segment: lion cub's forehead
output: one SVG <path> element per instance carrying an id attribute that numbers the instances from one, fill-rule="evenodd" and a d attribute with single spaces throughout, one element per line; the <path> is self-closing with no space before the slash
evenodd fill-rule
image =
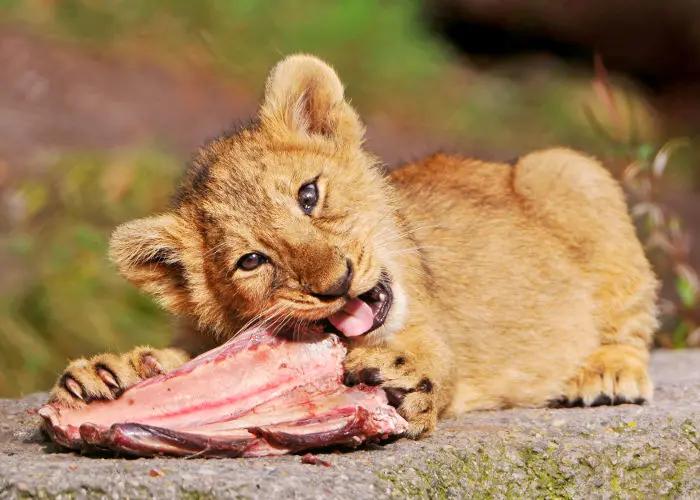
<path id="1" fill-rule="evenodd" d="M 233 143 L 229 143 L 229 147 L 219 149 L 216 159 L 212 166 L 211 175 L 218 183 L 244 187 L 246 185 L 252 183 L 283 192 L 296 191 L 301 183 L 310 181 L 324 170 L 338 163 L 334 149 L 325 144 L 313 141 L 278 142 L 258 140 L 255 135 L 246 135 Z"/>
<path id="2" fill-rule="evenodd" d="M 180 206 L 186 210 L 194 209 L 209 225 L 236 224 L 240 226 L 257 225 L 268 225 L 272 222 L 289 217 L 290 212 L 295 213 L 298 189 L 305 183 L 315 180 L 318 176 L 328 172 L 337 162 L 325 151 L 300 145 L 281 144 L 252 147 L 247 143 L 210 144 L 210 149 L 202 151 L 198 160 L 194 162 L 177 198 Z"/>
<path id="3" fill-rule="evenodd" d="M 345 205 L 344 196 L 352 199 L 357 187 L 367 182 L 366 176 L 372 177 L 367 160 L 361 155 L 326 140 L 300 139 L 285 141 L 271 139 L 264 133 L 254 130 L 245 130 L 234 135 L 221 138 L 211 142 L 198 152 L 175 198 L 176 205 L 186 212 L 194 213 L 211 231 L 213 226 L 219 226 L 219 233 L 245 233 L 245 229 L 263 227 L 269 230 L 281 223 L 283 229 L 293 229 L 299 216 L 297 195 L 301 186 L 318 178 L 323 193 L 331 193 L 331 210 L 338 210 Z"/>

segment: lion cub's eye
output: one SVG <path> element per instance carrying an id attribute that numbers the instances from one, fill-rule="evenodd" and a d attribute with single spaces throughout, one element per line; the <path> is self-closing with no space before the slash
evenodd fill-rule
<path id="1" fill-rule="evenodd" d="M 253 270 L 258 267 L 262 264 L 268 261 L 267 257 L 260 253 L 254 252 L 243 255 L 238 261 L 236 267 L 244 270 L 249 271 Z"/>
<path id="2" fill-rule="evenodd" d="M 298 202 L 303 212 L 308 215 L 312 212 L 318 201 L 318 189 L 315 181 L 308 183 L 301 186 L 298 192 Z"/>

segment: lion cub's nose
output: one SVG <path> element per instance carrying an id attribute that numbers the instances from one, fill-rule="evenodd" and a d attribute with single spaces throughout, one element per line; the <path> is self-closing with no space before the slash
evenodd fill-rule
<path id="1" fill-rule="evenodd" d="M 346 269 L 344 275 L 329 287 L 321 292 L 313 292 L 312 295 L 322 300 L 333 299 L 346 295 L 350 288 L 354 272 L 352 262 L 348 259 L 346 259 Z"/>

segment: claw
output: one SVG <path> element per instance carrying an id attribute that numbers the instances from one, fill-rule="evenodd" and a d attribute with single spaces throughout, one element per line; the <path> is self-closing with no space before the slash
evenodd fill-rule
<path id="1" fill-rule="evenodd" d="M 343 383 L 348 386 L 351 387 L 357 385 L 359 381 L 356 374 L 351 372 L 346 372 L 344 375 L 343 379 Z"/>
<path id="2" fill-rule="evenodd" d="M 548 401 L 547 406 L 550 408 L 558 409 L 560 408 L 564 408 L 568 405 L 567 404 L 568 399 L 564 396 L 560 396 L 562 397 L 555 398 Z"/>
<path id="3" fill-rule="evenodd" d="M 84 401 L 83 392 L 81 385 L 71 377 L 67 376 L 64 380 L 63 384 L 67 391 L 73 395 L 76 398 Z"/>
<path id="4" fill-rule="evenodd" d="M 393 407 L 398 408 L 401 404 L 408 393 L 412 392 L 414 390 L 397 387 L 384 387 L 384 390 L 387 396 L 388 403 Z"/>
<path id="5" fill-rule="evenodd" d="M 359 373 L 360 381 L 367 385 L 374 386 L 379 385 L 384 382 L 384 380 L 378 368 L 363 368 Z"/>
<path id="6" fill-rule="evenodd" d="M 114 375 L 107 369 L 103 367 L 97 367 L 96 371 L 98 375 L 109 388 L 114 389 L 118 389 L 119 385 Z"/>
<path id="7" fill-rule="evenodd" d="M 602 393 L 600 393 L 590 405 L 591 407 L 604 406 L 612 405 L 613 401 L 611 397 L 606 394 Z"/>
<path id="8" fill-rule="evenodd" d="M 148 377 L 152 377 L 164 373 L 162 366 L 156 358 L 151 354 L 145 354 L 142 358 L 142 365 Z"/>

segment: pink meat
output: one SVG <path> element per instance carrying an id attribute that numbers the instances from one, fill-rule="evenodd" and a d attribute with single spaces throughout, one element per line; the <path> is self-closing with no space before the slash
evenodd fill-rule
<path id="1" fill-rule="evenodd" d="M 129 389 L 115 401 L 97 401 L 76 410 L 48 403 L 39 410 L 49 434 L 57 443 L 72 449 L 101 448 L 142 456 L 163 454 L 181 456 L 258 456 L 279 454 L 332 445 L 358 445 L 368 440 L 380 440 L 405 432 L 407 424 L 387 402 L 383 389 L 363 386 L 347 387 L 342 384 L 342 361 L 347 351 L 335 335 L 309 333 L 302 341 L 288 340 L 261 329 L 250 329 L 223 345 L 196 358 L 174 371 L 144 381 Z"/>

